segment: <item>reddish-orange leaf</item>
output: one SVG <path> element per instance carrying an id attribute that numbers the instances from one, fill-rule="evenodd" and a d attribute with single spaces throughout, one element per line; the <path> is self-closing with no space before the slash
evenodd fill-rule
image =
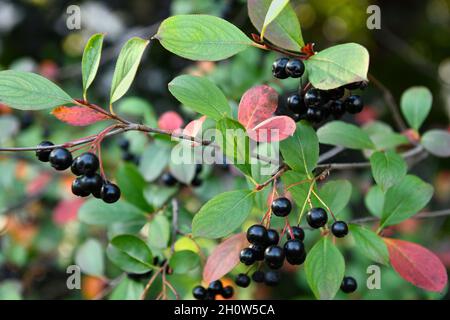
<path id="1" fill-rule="evenodd" d="M 247 129 L 252 129 L 262 122 L 272 117 L 278 106 L 278 93 L 272 88 L 266 85 L 262 85 L 260 86 L 256 86 L 248 90 L 242 97 L 239 104 L 238 119 L 241 124 Z"/>
<path id="2" fill-rule="evenodd" d="M 31 196 L 36 194 L 38 193 L 50 183 L 52 177 L 50 173 L 46 172 L 42 172 L 35 178 L 27 184 L 26 189 L 27 194 Z"/>
<path id="3" fill-rule="evenodd" d="M 76 106 L 69 107 L 61 106 L 53 109 L 52 114 L 61 121 L 69 124 L 73 126 L 87 126 L 97 122 L 109 119 L 107 115 L 86 107 Z"/>
<path id="4" fill-rule="evenodd" d="M 287 116 L 275 116 L 264 121 L 260 123 L 254 128 L 247 131 L 250 138 L 256 141 L 267 142 L 274 142 L 283 140 L 293 135 L 296 129 L 296 124 L 294 120 Z"/>
<path id="5" fill-rule="evenodd" d="M 78 211 L 81 206 L 85 200 L 81 198 L 73 198 L 69 199 L 65 199 L 59 202 L 55 208 L 53 212 L 53 221 L 57 224 L 61 225 L 67 223 L 76 219 Z"/>
<path id="6" fill-rule="evenodd" d="M 170 112 L 166 112 L 161 115 L 158 121 L 158 127 L 161 129 L 166 130 L 170 132 L 173 132 L 179 129 L 183 126 L 184 121 L 183 120 L 178 113 L 173 111 L 168 111 Z"/>
<path id="7" fill-rule="evenodd" d="M 242 249 L 248 245 L 245 233 L 240 233 L 235 235 L 234 235 L 224 241 L 219 245 L 215 249 L 208 259 L 203 272 L 203 279 L 205 283 L 209 283 L 222 277 L 232 270 L 239 262 L 239 254 Z"/>
<path id="8" fill-rule="evenodd" d="M 206 119 L 206 116 L 203 116 L 198 119 L 189 122 L 183 130 L 183 134 L 187 135 L 188 136 L 196 137 L 199 132 L 201 131 L 203 124 Z"/>
<path id="9" fill-rule="evenodd" d="M 448 279 L 445 267 L 438 257 L 434 253 L 423 247 L 417 244 L 401 240 L 389 238 L 383 238 L 388 248 L 391 263 L 393 267 L 399 275 L 409 282 L 420 288 L 430 291 L 441 292 L 446 286 Z"/>

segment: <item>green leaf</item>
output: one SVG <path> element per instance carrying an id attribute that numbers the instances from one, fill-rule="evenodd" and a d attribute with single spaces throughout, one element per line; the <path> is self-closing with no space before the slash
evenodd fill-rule
<path id="1" fill-rule="evenodd" d="M 430 130 L 425 133 L 422 137 L 421 142 L 423 146 L 427 151 L 436 156 L 441 157 L 450 157 L 450 134 L 448 131 L 440 130 Z"/>
<path id="2" fill-rule="evenodd" d="M 168 86 L 172 95 L 183 104 L 197 112 L 210 117 L 215 120 L 219 120 L 224 117 L 232 117 L 231 109 L 226 98 L 221 90 L 216 85 L 206 78 L 202 77 L 187 75 L 181 75 L 171 81 Z"/>
<path id="3" fill-rule="evenodd" d="M 280 150 L 284 160 L 292 170 L 309 175 L 316 166 L 319 156 L 319 145 L 318 138 L 313 128 L 303 121 L 297 124 L 297 128 L 293 136 L 280 142 Z"/>
<path id="4" fill-rule="evenodd" d="M 298 207 L 300 211 L 302 207 L 306 200 L 310 185 L 311 184 L 307 182 L 300 184 L 298 183 L 305 180 L 309 178 L 304 174 L 293 171 L 288 171 L 283 174 L 281 178 L 283 185 L 287 187 L 294 184 L 296 185 L 291 187 L 290 186 L 289 191 Z M 311 198 L 316 199 L 312 194 Z M 267 198 L 266 201 L 267 204 Z"/>
<path id="5" fill-rule="evenodd" d="M 117 182 L 121 190 L 122 195 L 125 200 L 139 208 L 145 212 L 151 212 L 153 209 L 147 202 L 144 196 L 144 190 L 146 186 L 146 182 L 134 164 L 126 163 L 120 167 L 117 172 L 116 175 Z"/>
<path id="6" fill-rule="evenodd" d="M 409 141 L 406 136 L 395 132 L 393 130 L 390 126 L 382 122 L 378 121 L 373 121 L 363 127 L 363 130 L 368 133 L 370 138 L 376 147 L 377 150 L 384 150 L 393 149 L 401 145 L 408 145 Z"/>
<path id="7" fill-rule="evenodd" d="M 75 258 L 75 263 L 79 266 L 83 273 L 90 275 L 97 276 L 104 276 L 104 255 L 103 248 L 101 244 L 98 240 L 94 239 L 88 239 L 79 247 L 76 253 Z"/>
<path id="8" fill-rule="evenodd" d="M 389 265 L 389 253 L 386 245 L 382 238 L 372 231 L 367 229 L 360 226 L 351 224 L 349 227 L 350 231 L 355 243 L 356 248 L 360 254 L 364 255 L 369 259 L 377 263 L 385 265 Z"/>
<path id="9" fill-rule="evenodd" d="M 2 131 L 1 130 L 0 141 L 0 145 L 2 145 L 20 131 L 20 124 L 18 118 L 12 115 L 2 115 L 0 118 L 0 127 Z"/>
<path id="10" fill-rule="evenodd" d="M 346 123 L 341 121 L 333 121 L 326 124 L 320 128 L 317 132 L 318 137 L 320 143 L 333 145 L 340 146 L 351 149 L 372 149 L 375 147 L 373 143 L 370 139 L 367 133 L 355 125 Z"/>
<path id="11" fill-rule="evenodd" d="M 364 199 L 365 205 L 372 215 L 381 218 L 383 210 L 385 196 L 380 186 L 376 185 L 373 185 L 369 190 Z"/>
<path id="12" fill-rule="evenodd" d="M 117 266 L 126 272 L 140 274 L 146 273 L 152 269 L 153 256 L 151 251 L 144 241 L 137 237 L 132 235 L 119 235 L 112 239 L 107 249 L 108 258 Z"/>
<path id="13" fill-rule="evenodd" d="M 246 175 L 251 175 L 250 152 L 250 141 L 245 129 L 239 122 L 228 118 L 225 118 L 217 122 L 216 128 L 219 131 L 220 137 L 216 136 L 216 140 L 222 151 L 228 158 L 233 160 L 233 165 Z"/>
<path id="14" fill-rule="evenodd" d="M 433 97 L 429 89 L 425 87 L 413 87 L 409 89 L 404 92 L 401 98 L 401 108 L 402 112 L 408 123 L 413 129 L 418 130 L 421 126 L 425 120 L 429 113 L 431 109 Z"/>
<path id="15" fill-rule="evenodd" d="M 144 290 L 144 284 L 133 280 L 128 277 L 123 277 L 119 284 L 114 289 L 109 297 L 110 300 L 139 300 L 141 295 Z"/>
<path id="16" fill-rule="evenodd" d="M 335 245 L 331 243 L 328 237 L 321 237 L 323 238 L 316 243 L 307 256 L 305 263 L 305 270 L 307 281 L 317 299 L 326 300 L 333 299 L 339 289 L 344 276 L 345 268 L 345 262 L 342 255 Z"/>
<path id="17" fill-rule="evenodd" d="M 97 199 L 89 199 L 83 204 L 78 213 L 78 217 L 81 222 L 91 225 L 106 225 L 121 222 L 125 222 L 133 220 L 141 220 L 145 221 L 145 214 L 140 210 L 134 206 L 122 200 L 113 204 L 107 204 L 102 202 Z"/>
<path id="18" fill-rule="evenodd" d="M 172 151 L 169 166 L 170 173 L 179 181 L 186 184 L 190 184 L 195 176 L 196 167 L 194 150 L 191 146 L 189 142 L 181 142 L 175 146 Z"/>
<path id="19" fill-rule="evenodd" d="M 150 247 L 160 249 L 166 249 L 170 238 L 170 224 L 168 219 L 165 215 L 157 214 L 152 220 L 149 224 L 148 235 L 148 239 L 147 241 Z"/>
<path id="20" fill-rule="evenodd" d="M 398 183 L 386 191 L 380 228 L 383 228 L 387 226 L 397 224 L 409 218 L 417 213 L 426 206 L 426 205 L 430 200 L 433 194 L 433 188 L 430 184 L 426 183 L 416 176 L 411 175 L 407 175 Z"/>
<path id="21" fill-rule="evenodd" d="M 287 4 L 272 22 L 267 27 L 265 31 L 264 37 L 272 43 L 287 50 L 299 52 L 304 45 L 304 43 L 300 26 L 296 13 L 290 4 Z M 257 30 L 261 32 L 266 17 L 273 0 L 248 0 L 248 13 L 251 21 Z"/>
<path id="22" fill-rule="evenodd" d="M 268 26 L 278 17 L 283 9 L 289 4 L 289 0 L 272 0 L 272 1 L 266 14 L 261 32 L 261 39 L 263 39 Z"/>
<path id="23" fill-rule="evenodd" d="M 85 99 L 87 90 L 92 83 L 95 78 L 99 65 L 101 56 L 104 34 L 98 33 L 90 37 L 84 49 L 82 60 L 82 73 L 83 95 Z"/>
<path id="24" fill-rule="evenodd" d="M 171 150 L 170 145 L 164 143 L 160 143 L 156 142 L 146 147 L 141 157 L 141 160 L 139 166 L 139 170 L 147 182 L 152 182 L 158 178 L 164 170 L 169 162 Z"/>
<path id="25" fill-rule="evenodd" d="M 127 92 L 133 81 L 137 71 L 143 53 L 149 42 L 149 41 L 137 37 L 133 37 L 125 43 L 121 50 L 121 51 L 117 60 L 112 82 L 110 97 L 110 104 L 112 104 L 123 96 Z"/>
<path id="26" fill-rule="evenodd" d="M 148 203 L 152 205 L 154 209 L 158 209 L 162 207 L 172 196 L 176 194 L 179 189 L 178 187 L 162 187 L 159 185 L 154 184 L 150 184 L 145 188 L 144 192 L 144 196 Z"/>
<path id="27" fill-rule="evenodd" d="M 160 26 L 157 33 L 154 37 L 159 40 L 162 46 L 171 52 L 182 57 L 193 60 L 213 61 L 222 60 L 234 55 L 244 50 L 254 43 L 240 30 L 235 26 L 227 21 L 217 17 L 205 15 L 179 15 L 170 17 L 164 20 Z"/>
<path id="28" fill-rule="evenodd" d="M 192 251 L 188 250 L 181 250 L 183 251 L 178 251 L 173 254 L 169 261 L 169 265 L 173 270 L 174 274 L 185 274 L 190 271 L 197 267 L 200 263 L 200 259 L 198 255 Z"/>
<path id="29" fill-rule="evenodd" d="M 199 212 L 194 216 L 192 227 L 194 237 L 219 238 L 227 236 L 239 227 L 247 218 L 252 208 L 254 191 L 250 190 L 237 190 L 223 193 L 216 196 L 203 205 Z"/>
<path id="30" fill-rule="evenodd" d="M 385 152 L 376 152 L 371 155 L 370 160 L 372 171 L 373 176 L 377 184 L 385 191 L 399 181 L 406 175 L 407 171 L 407 165 L 403 158 L 399 155 L 393 151 L 387 151 Z"/>
<path id="31" fill-rule="evenodd" d="M 339 87 L 343 85 L 355 82 L 367 80 L 367 76 L 369 64 L 369 54 L 366 48 L 356 43 L 348 43 L 331 47 L 320 52 L 314 55 L 305 61 L 308 74 L 309 80 L 314 87 L 323 90 L 327 90 Z"/>
<path id="32" fill-rule="evenodd" d="M 32 73 L 19 71 L 8 70 L 4 71 L 0 71 L 0 103 L 4 104 L 14 109 L 27 110 L 38 110 L 51 108 L 70 103 L 73 103 L 73 99 L 65 92 L 51 81 L 39 75 Z"/>
<path id="33" fill-rule="evenodd" d="M 352 192 L 352 187 L 351 183 L 347 180 L 334 180 L 326 183 L 319 191 L 321 199 L 325 202 L 335 215 L 337 214 L 345 208 L 349 202 Z"/>

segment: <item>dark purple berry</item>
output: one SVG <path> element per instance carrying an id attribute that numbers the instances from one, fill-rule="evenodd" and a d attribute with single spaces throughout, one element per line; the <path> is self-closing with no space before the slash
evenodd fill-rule
<path id="1" fill-rule="evenodd" d="M 250 277 L 249 279 L 248 275 L 241 273 L 236 277 L 235 282 L 237 286 L 245 288 L 249 286 L 250 282 Z"/>
<path id="2" fill-rule="evenodd" d="M 295 226 L 291 228 L 294 239 L 299 239 L 297 240 L 303 241 L 305 237 L 305 233 L 303 229 L 301 227 Z M 289 240 L 292 239 L 291 234 L 290 232 L 286 232 L 288 241 Z"/>
<path id="3" fill-rule="evenodd" d="M 357 95 L 351 95 L 346 99 L 344 103 L 345 105 L 346 111 L 352 114 L 355 114 L 361 112 L 363 109 L 364 105 L 363 101 L 361 97 Z"/>
<path id="4" fill-rule="evenodd" d="M 49 156 L 49 161 L 52 167 L 59 171 L 61 171 L 65 170 L 71 166 L 73 160 L 70 151 L 65 148 L 57 148 L 52 150 Z"/>
<path id="5" fill-rule="evenodd" d="M 170 173 L 169 172 L 165 172 L 161 177 L 161 180 L 163 184 L 169 187 L 174 186 L 178 183 L 177 179 Z"/>
<path id="6" fill-rule="evenodd" d="M 50 149 L 43 149 L 41 150 L 37 150 L 36 152 L 36 156 L 39 160 L 43 162 L 47 162 L 49 161 L 49 157 L 52 150 Z M 43 141 L 36 147 L 47 147 L 54 146 L 54 144 L 52 142 L 48 141 Z"/>
<path id="7" fill-rule="evenodd" d="M 348 277 L 344 277 L 340 289 L 345 293 L 351 293 L 357 290 L 357 283 L 355 279 L 353 277 L 347 276 Z"/>
<path id="8" fill-rule="evenodd" d="M 73 194 L 80 197 L 86 197 L 90 195 L 90 194 L 89 190 L 85 189 L 81 179 L 82 178 L 78 177 L 72 183 L 71 189 Z"/>
<path id="9" fill-rule="evenodd" d="M 234 290 L 232 286 L 227 286 L 222 289 L 221 294 L 223 298 L 228 299 L 232 298 L 233 294 L 234 294 Z"/>
<path id="10" fill-rule="evenodd" d="M 284 197 L 281 197 L 274 200 L 273 201 L 271 205 L 272 212 L 277 216 L 280 217 L 284 217 L 288 215 L 291 211 L 292 209 L 292 205 L 289 199 L 288 199 Z"/>
<path id="11" fill-rule="evenodd" d="M 316 108 L 322 105 L 324 101 L 323 93 L 320 90 L 313 88 L 307 91 L 304 96 L 304 100 L 305 104 L 309 107 Z"/>
<path id="12" fill-rule="evenodd" d="M 77 171 L 81 173 L 81 174 L 90 175 L 94 174 L 98 169 L 99 167 L 99 161 L 98 157 L 94 154 L 90 152 L 86 152 L 77 157 L 74 162 L 77 168 Z"/>
<path id="13" fill-rule="evenodd" d="M 327 213 L 323 208 L 317 207 L 319 208 L 313 208 L 307 213 L 307 217 L 306 218 L 308 223 L 312 228 L 316 228 L 316 229 L 324 226 L 327 222 L 328 216 L 327 217 Z"/>
<path id="14" fill-rule="evenodd" d="M 286 71 L 286 66 L 289 61 L 289 59 L 287 58 L 280 58 L 276 60 L 275 61 L 272 66 L 272 73 L 274 77 L 280 79 L 284 79 L 288 78 L 288 75 Z"/>
<path id="15" fill-rule="evenodd" d="M 250 243 L 254 244 L 263 245 L 267 242 L 267 229 L 263 226 L 259 224 L 256 224 L 252 226 L 247 230 L 247 239 Z"/>
<path id="16" fill-rule="evenodd" d="M 260 283 L 264 282 L 265 274 L 263 271 L 258 270 L 254 272 L 252 276 L 252 280 L 258 283 Z"/>
<path id="17" fill-rule="evenodd" d="M 287 261 L 292 265 L 298 265 L 302 264 L 305 260 L 306 257 L 304 243 L 297 239 L 291 239 L 286 242 L 284 246 L 284 250 L 286 258 Z"/>
<path id="18" fill-rule="evenodd" d="M 252 265 L 256 260 L 256 252 L 251 248 L 245 248 L 241 250 L 240 255 L 240 262 L 246 265 Z"/>
<path id="19" fill-rule="evenodd" d="M 289 76 L 293 78 L 298 78 L 302 76 L 304 74 L 305 70 L 305 66 L 302 60 L 296 59 L 291 59 L 287 62 L 286 67 L 286 72 L 288 75 Z"/>
<path id="20" fill-rule="evenodd" d="M 268 229 L 267 232 L 267 245 L 277 245 L 279 242 L 279 233 L 274 229 Z"/>
<path id="21" fill-rule="evenodd" d="M 307 108 L 302 97 L 301 96 L 297 94 L 293 94 L 287 98 L 287 107 L 290 111 L 294 113 L 294 114 L 303 115 L 307 112 Z"/>
<path id="22" fill-rule="evenodd" d="M 277 246 L 269 246 L 265 251 L 265 259 L 264 259 L 269 268 L 274 269 L 280 269 L 283 264 L 285 257 L 284 251 L 281 247 Z"/>
<path id="23" fill-rule="evenodd" d="M 112 183 L 107 182 L 102 186 L 101 191 L 101 197 L 104 202 L 109 203 L 113 203 L 119 200 L 121 195 L 121 194 L 120 190 L 118 186 Z"/>
<path id="24" fill-rule="evenodd" d="M 343 221 L 336 221 L 332 224 L 331 229 L 331 231 L 335 237 L 340 238 L 345 237 L 348 233 L 348 225 Z"/>
<path id="25" fill-rule="evenodd" d="M 267 286 L 276 286 L 279 284 L 280 280 L 280 276 L 279 272 L 271 270 L 265 273 L 265 277 L 264 281 Z"/>
<path id="26" fill-rule="evenodd" d="M 345 105 L 343 101 L 339 100 L 333 100 L 335 101 L 331 101 L 329 107 L 331 113 L 334 118 L 337 119 L 341 118 L 345 113 Z"/>
<path id="27" fill-rule="evenodd" d="M 195 299 L 200 300 L 204 300 L 206 298 L 207 290 L 202 286 L 197 286 L 193 288 L 192 295 L 193 295 Z"/>

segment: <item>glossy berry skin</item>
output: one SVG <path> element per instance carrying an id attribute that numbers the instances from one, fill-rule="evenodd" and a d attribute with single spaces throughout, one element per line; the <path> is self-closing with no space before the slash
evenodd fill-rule
<path id="1" fill-rule="evenodd" d="M 240 259 L 241 263 L 242 263 L 249 266 L 250 265 L 252 265 L 256 260 L 256 252 L 251 248 L 245 248 L 241 250 L 240 255 Z"/>
<path id="2" fill-rule="evenodd" d="M 318 123 L 322 121 L 324 119 L 322 110 L 317 108 L 308 108 L 307 113 L 306 111 L 305 119 L 313 123 Z"/>
<path id="3" fill-rule="evenodd" d="M 93 174 L 98 170 L 99 166 L 99 161 L 98 157 L 94 154 L 90 152 L 86 152 L 77 157 L 74 162 L 78 172 L 82 173 L 80 174 L 91 175 Z"/>
<path id="4" fill-rule="evenodd" d="M 283 264 L 285 258 L 285 254 L 283 249 L 281 247 L 277 246 L 269 246 L 267 249 L 266 247 L 264 259 L 269 268 L 274 269 L 280 269 Z"/>
<path id="5" fill-rule="evenodd" d="M 236 277 L 235 282 L 237 286 L 245 288 L 249 286 L 251 280 L 250 279 L 248 276 L 248 275 L 241 273 Z"/>
<path id="6" fill-rule="evenodd" d="M 102 186 L 101 191 L 101 197 L 104 202 L 109 203 L 113 203 L 119 200 L 121 194 L 120 190 L 118 186 L 112 183 L 106 183 Z"/>
<path id="7" fill-rule="evenodd" d="M 212 282 L 209 285 L 208 289 L 209 289 L 216 294 L 220 294 L 223 288 L 223 285 L 221 281 L 220 280 L 216 280 Z"/>
<path id="8" fill-rule="evenodd" d="M 284 246 L 284 250 L 286 258 L 287 261 L 292 265 L 299 265 L 303 263 L 306 257 L 305 252 L 305 248 L 303 242 L 297 239 L 291 239 L 286 242 Z"/>
<path id="9" fill-rule="evenodd" d="M 80 197 L 86 197 L 90 195 L 90 192 L 84 188 L 84 186 L 81 180 L 81 178 L 76 178 L 72 183 L 71 189 L 73 194 Z"/>
<path id="10" fill-rule="evenodd" d="M 169 187 L 174 186 L 176 185 L 178 181 L 177 180 L 173 175 L 168 172 L 166 172 L 161 176 L 161 180 L 163 184 Z"/>
<path id="11" fill-rule="evenodd" d="M 357 283 L 355 279 L 353 277 L 347 276 L 348 277 L 344 277 L 340 289 L 345 293 L 351 293 L 357 290 Z"/>
<path id="12" fill-rule="evenodd" d="M 84 189 L 88 191 L 90 193 L 100 194 L 103 184 L 103 180 L 99 174 L 96 174 L 92 175 L 85 175 L 80 177 L 79 179 L 80 179 Z"/>
<path id="13" fill-rule="evenodd" d="M 208 288 L 207 290 L 206 288 L 206 295 L 204 299 L 205 300 L 210 300 L 208 301 L 214 300 L 216 299 L 216 295 L 219 293 L 216 293 L 212 290 Z"/>
<path id="14" fill-rule="evenodd" d="M 334 118 L 337 119 L 341 118 L 345 113 L 346 111 L 344 102 L 340 100 L 334 100 L 336 101 L 331 101 L 329 107 L 331 113 Z"/>
<path id="15" fill-rule="evenodd" d="M 302 77 L 305 71 L 305 66 L 302 60 L 296 59 L 290 59 L 287 63 L 285 68 L 287 75 L 293 78 L 297 78 Z"/>
<path id="16" fill-rule="evenodd" d="M 297 94 L 292 94 L 294 95 L 290 95 L 287 99 L 287 108 L 292 112 L 295 114 L 302 115 L 306 114 L 307 108 L 302 97 L 301 96 Z"/>
<path id="17" fill-rule="evenodd" d="M 71 165 L 71 172 L 76 176 L 81 176 L 82 174 L 83 173 L 78 170 L 77 161 L 78 157 L 74 159 Z"/>
<path id="18" fill-rule="evenodd" d="M 271 205 L 271 208 L 274 214 L 279 217 L 284 217 L 288 215 L 291 211 L 292 209 L 292 205 L 289 199 L 285 198 L 286 197 L 281 197 L 274 200 L 273 201 Z"/>
<path id="19" fill-rule="evenodd" d="M 363 101 L 361 97 L 357 95 L 351 95 L 346 99 L 344 103 L 345 105 L 346 111 L 352 114 L 355 114 L 361 112 L 363 109 L 364 105 Z"/>
<path id="20" fill-rule="evenodd" d="M 331 231 L 335 237 L 340 238 L 345 237 L 348 233 L 348 225 L 343 221 L 336 221 L 332 224 L 331 229 Z"/>
<path id="21" fill-rule="evenodd" d="M 322 208 L 312 208 L 307 214 L 306 218 L 308 223 L 312 228 L 316 228 L 316 229 L 324 226 L 327 222 L 328 216 L 327 217 L 327 212 Z"/>
<path id="22" fill-rule="evenodd" d="M 294 239 L 299 239 L 297 240 L 303 241 L 305 237 L 305 233 L 303 229 L 301 227 L 295 226 L 293 227 L 292 228 L 292 232 Z M 288 240 L 292 239 L 291 234 L 290 232 L 287 232 L 287 238 Z"/>
<path id="23" fill-rule="evenodd" d="M 262 271 L 258 270 L 254 272 L 252 276 L 252 280 L 258 283 L 260 283 L 264 282 L 265 277 L 265 273 Z"/>
<path id="24" fill-rule="evenodd" d="M 43 150 L 37 150 L 36 152 L 36 156 L 39 160 L 43 162 L 47 162 L 49 161 L 49 157 L 52 150 L 50 149 L 45 149 Z M 43 141 L 37 146 L 40 147 L 49 147 L 54 145 L 52 142 L 48 141 Z"/>
<path id="25" fill-rule="evenodd" d="M 326 91 L 326 94 L 329 100 L 337 100 L 343 97 L 345 93 L 345 89 L 342 87 L 338 87 L 340 88 L 337 88 L 329 90 Z"/>
<path id="26" fill-rule="evenodd" d="M 280 236 L 279 238 L 279 233 L 274 229 L 268 229 L 267 232 L 267 245 L 277 245 L 279 242 Z"/>
<path id="27" fill-rule="evenodd" d="M 233 295 L 234 294 L 234 290 L 232 286 L 227 286 L 223 288 L 221 293 L 222 297 L 226 299 L 230 299 Z"/>
<path id="28" fill-rule="evenodd" d="M 285 79 L 289 77 L 289 76 L 286 71 L 286 66 L 289 61 L 289 59 L 287 58 L 280 58 L 276 60 L 275 61 L 272 66 L 272 73 L 275 78 L 281 79 Z"/>
<path id="29" fill-rule="evenodd" d="M 197 286 L 193 288 L 192 295 L 193 295 L 195 299 L 200 300 L 204 300 L 206 298 L 207 290 L 202 286 Z"/>
<path id="30" fill-rule="evenodd" d="M 323 104 L 324 98 L 322 93 L 320 90 L 313 88 L 307 91 L 304 96 L 304 101 L 306 105 L 306 106 L 315 108 L 320 106 Z"/>
<path id="31" fill-rule="evenodd" d="M 73 160 L 70 151 L 65 148 L 56 148 L 51 151 L 51 152 L 49 156 L 49 161 L 52 167 L 59 171 L 61 171 L 65 170 L 71 166 Z"/>
<path id="32" fill-rule="evenodd" d="M 247 239 L 250 243 L 260 245 L 264 245 L 267 241 L 267 230 L 264 226 L 257 224 L 256 224 L 252 226 L 247 230 Z"/>
<path id="33" fill-rule="evenodd" d="M 261 261 L 264 260 L 264 256 L 265 246 L 253 244 L 252 244 L 248 247 L 254 251 L 255 260 L 257 261 Z"/>
<path id="34" fill-rule="evenodd" d="M 267 286 L 276 286 L 279 284 L 280 280 L 280 276 L 279 272 L 271 270 L 265 273 L 265 277 L 264 281 Z"/>

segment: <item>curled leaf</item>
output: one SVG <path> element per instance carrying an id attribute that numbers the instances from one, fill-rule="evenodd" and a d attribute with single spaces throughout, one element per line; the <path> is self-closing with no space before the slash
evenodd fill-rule
<path id="1" fill-rule="evenodd" d="M 51 112 L 55 117 L 61 121 L 69 124 L 73 126 L 87 126 L 103 120 L 108 120 L 109 118 L 107 115 L 90 108 L 79 106 L 68 107 L 64 106 L 59 106 Z"/>

